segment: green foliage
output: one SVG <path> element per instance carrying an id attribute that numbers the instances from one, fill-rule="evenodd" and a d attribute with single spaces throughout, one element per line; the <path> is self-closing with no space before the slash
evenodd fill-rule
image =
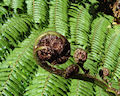
<path id="1" fill-rule="evenodd" d="M 92 83 L 91 85 L 91 83 L 79 80 L 72 80 L 72 82 L 70 88 L 70 93 L 69 91 L 68 96 L 94 96 L 93 85 Z M 73 89 L 74 89 L 74 90 L 73 91 Z"/>
<path id="2" fill-rule="evenodd" d="M 99 75 L 99 69 L 106 68 L 110 71 L 110 75 L 105 77 L 108 79 L 109 86 L 112 86 L 113 88 L 120 89 L 119 85 L 120 73 L 120 31 L 120 25 L 112 25 L 113 17 L 108 15 L 104 15 L 104 13 L 97 13 L 99 4 L 98 0 L 81 0 L 76 4 L 71 2 L 71 0 L 2 0 L 0 3 L 0 96 L 109 96 L 106 91 L 94 84 L 86 81 L 81 80 L 77 80 L 65 79 L 63 77 L 57 76 L 48 72 L 37 65 L 33 55 L 33 46 L 36 39 L 42 32 L 44 30 L 53 30 L 65 36 L 70 41 L 71 47 L 71 56 L 68 61 L 61 65 L 55 65 L 54 67 L 61 69 L 64 69 L 70 65 L 75 63 L 73 57 L 74 51 L 78 48 L 82 48 L 86 50 L 88 54 L 88 57 L 83 67 L 90 70 L 88 74 L 93 75 L 98 79 L 104 81 Z M 80 69 L 80 73 L 84 73 L 81 67 Z M 45 28 L 48 27 L 48 29 Z"/>
<path id="3" fill-rule="evenodd" d="M 31 16 L 32 16 L 34 21 L 36 22 L 34 23 L 38 23 L 45 22 L 47 17 L 47 11 L 48 7 L 47 9 L 47 4 L 45 0 L 34 0 L 36 1 L 32 0 L 26 0 L 27 8 L 27 13 Z"/>
<path id="4" fill-rule="evenodd" d="M 35 40 L 38 36 L 40 31 L 36 31 L 30 35 L 29 38 L 28 38 L 18 45 L 19 47 L 20 48 L 15 48 L 14 51 L 12 51 L 10 55 L 6 58 L 6 61 L 1 62 L 0 65 L 0 95 L 11 96 L 13 95 L 18 96 L 22 95 L 25 89 L 28 85 L 29 82 L 26 80 L 31 79 L 32 75 L 33 74 L 34 74 L 36 67 L 35 68 L 36 64 L 33 56 L 33 47 Z"/>
<path id="5" fill-rule="evenodd" d="M 103 89 L 97 86 L 95 88 L 96 93 L 95 96 L 109 96 Z"/>
<path id="6" fill-rule="evenodd" d="M 119 30 L 120 30 L 120 26 L 115 26 L 114 33 L 110 36 L 108 37 L 110 38 L 108 42 L 106 44 L 107 48 L 106 46 L 105 52 L 104 67 L 107 68 L 112 72 L 115 71 L 113 70 L 117 68 L 117 59 L 119 56 L 120 43 L 119 45 L 120 41 L 119 43 L 120 39 L 120 35 Z"/>
<path id="7" fill-rule="evenodd" d="M 56 32 L 60 33 L 65 36 L 68 32 L 67 33 L 68 29 L 68 25 L 67 23 L 68 21 L 68 17 L 67 13 L 68 9 L 68 0 L 51 0 L 50 3 L 50 7 L 49 5 L 50 9 L 49 14 L 49 20 L 50 18 L 49 23 L 49 27 L 54 27 L 56 30 Z"/>
<path id="8" fill-rule="evenodd" d="M 104 44 L 106 35 L 107 28 L 110 24 L 109 19 L 108 21 L 105 17 L 99 16 L 101 17 L 97 17 L 92 23 L 91 28 L 92 26 L 90 37 L 89 35 L 90 39 L 90 42 L 91 48 L 90 52 L 88 56 L 89 60 L 88 58 L 86 62 L 84 65 L 85 68 L 89 69 L 90 69 L 90 73 L 92 74 L 96 74 L 98 72 L 97 69 L 99 66 L 99 64 L 102 58 L 104 48 Z M 89 68 L 88 67 L 89 65 Z"/>
<path id="9" fill-rule="evenodd" d="M 88 39 L 89 41 L 88 36 L 88 34 L 90 29 L 90 25 L 92 16 L 90 16 L 90 13 L 89 15 L 88 10 L 81 5 L 76 4 L 76 5 L 75 4 L 71 5 L 71 6 L 69 10 L 70 20 L 69 18 L 70 24 L 70 29 L 71 33 L 70 31 L 71 37 L 71 42 L 75 42 L 75 44 L 79 44 L 82 48 L 86 48 L 87 45 L 88 47 Z"/>
<path id="10" fill-rule="evenodd" d="M 67 93 L 69 89 L 68 85 L 69 87 L 70 81 L 68 80 L 66 80 L 63 78 L 52 74 L 39 67 L 36 74 L 35 75 L 31 83 L 30 82 L 30 87 L 29 85 L 26 89 L 27 92 L 23 95 L 26 96 L 39 96 L 41 93 L 41 96 L 49 96 L 47 95 L 51 96 L 55 96 L 53 95 L 58 96 L 67 96 Z M 50 90 L 52 91 L 49 91 Z"/>
<path id="11" fill-rule="evenodd" d="M 26 15 L 25 17 L 24 15 L 20 17 L 19 16 L 15 16 L 11 18 L 8 18 L 6 22 L 2 25 L 0 31 L 1 29 L 0 38 L 0 50 L 1 48 L 0 53 L 1 53 L 0 56 L 0 60 L 2 60 L 5 55 L 6 51 L 9 52 L 8 49 L 9 51 L 12 47 L 16 47 L 18 43 L 28 36 L 30 33 L 30 26 L 32 26 L 32 24 L 30 18 Z"/>

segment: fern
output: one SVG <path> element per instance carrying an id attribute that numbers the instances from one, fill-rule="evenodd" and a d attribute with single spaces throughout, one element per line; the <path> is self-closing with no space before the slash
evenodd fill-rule
<path id="1" fill-rule="evenodd" d="M 88 40 L 88 35 L 90 28 L 91 18 L 92 18 L 88 12 L 88 10 L 81 5 L 76 4 L 75 6 L 75 4 L 71 6 L 69 11 L 69 15 L 72 17 L 69 19 L 70 23 L 71 39 L 72 42 L 75 42 L 75 44 L 79 44 L 81 47 L 86 48 L 87 45 L 88 47 L 88 42 L 89 38 Z"/>
<path id="2" fill-rule="evenodd" d="M 47 8 L 48 10 L 47 4 L 45 0 L 26 0 L 27 8 L 27 10 L 28 8 L 27 13 L 32 16 L 36 24 L 37 23 L 42 23 L 43 22 L 44 24 L 47 18 Z"/>
<path id="3" fill-rule="evenodd" d="M 10 6 L 11 2 L 11 0 L 3 0 L 3 1 L 6 6 Z"/>
<path id="4" fill-rule="evenodd" d="M 40 31 L 35 32 L 30 35 L 29 38 L 24 41 L 21 44 L 17 45 L 21 48 L 14 48 L 16 49 L 12 52 L 11 52 L 10 56 L 9 56 L 5 59 L 7 60 L 0 63 L 0 95 L 10 96 L 12 95 L 19 96 L 23 94 L 24 90 L 28 85 L 29 81 L 27 80 L 29 79 L 33 76 L 31 75 L 34 74 L 36 67 L 35 69 L 36 64 L 32 54 L 33 54 L 33 45 L 36 37 L 38 36 L 39 32 Z M 25 48 L 27 49 L 24 49 Z"/>
<path id="5" fill-rule="evenodd" d="M 6 9 L 2 6 L 0 6 L 0 24 L 2 25 L 4 22 L 5 18 L 3 18 L 8 16 L 8 13 Z M 1 29 L 1 28 L 0 27 L 0 29 Z"/>
<path id="6" fill-rule="evenodd" d="M 52 96 L 67 96 L 67 94 L 66 94 L 69 89 L 68 85 L 71 83 L 69 81 L 64 79 L 64 78 L 54 75 L 53 75 L 50 73 L 49 73 L 43 69 L 39 67 L 35 76 L 30 85 L 26 90 L 26 94 L 25 92 L 24 96 L 39 96 L 41 93 L 41 96 L 49 96 L 47 95 Z"/>
<path id="7" fill-rule="evenodd" d="M 109 96 L 103 89 L 97 86 L 95 88 L 96 94 L 95 92 L 95 96 Z"/>
<path id="8" fill-rule="evenodd" d="M 116 68 L 115 66 L 113 77 L 114 78 L 118 80 L 120 77 L 120 56 L 117 61 Z"/>
<path id="9" fill-rule="evenodd" d="M 50 2 L 50 6 L 49 19 L 50 19 L 49 22 L 49 27 L 54 27 L 56 30 L 56 32 L 60 33 L 65 36 L 67 34 L 68 28 L 67 21 L 68 23 L 68 17 L 67 13 L 68 7 L 68 0 L 51 0 Z"/>
<path id="10" fill-rule="evenodd" d="M 92 26 L 90 38 L 91 48 L 91 52 L 89 54 L 88 59 L 84 65 L 85 68 L 89 69 L 90 69 L 91 73 L 90 71 L 91 74 L 96 74 L 97 70 L 98 66 L 99 67 L 98 63 L 101 61 L 102 55 L 102 53 L 103 55 L 102 50 L 104 50 L 104 43 L 106 35 L 105 32 L 107 31 L 107 27 L 111 24 L 110 23 L 106 18 L 100 16 L 100 17 L 97 18 L 93 21 Z M 88 67 L 89 65 L 89 68 Z"/>
<path id="11" fill-rule="evenodd" d="M 72 82 L 70 88 L 70 93 L 69 91 L 68 96 L 94 96 L 93 84 L 83 81 L 76 80 L 72 80 Z M 73 89 L 74 89 L 74 90 L 73 91 Z"/>
<path id="12" fill-rule="evenodd" d="M 31 16 L 33 15 L 33 0 L 27 0 L 24 2 L 28 5 L 26 6 L 27 8 L 27 14 Z"/>
<path id="13" fill-rule="evenodd" d="M 119 45 L 120 39 L 120 33 L 119 35 L 120 25 L 112 25 L 113 17 L 108 15 L 104 15 L 104 13 L 99 14 L 100 10 L 99 6 L 101 6 L 99 2 L 104 2 L 99 0 L 1 0 L 0 3 L 0 96 L 112 96 L 107 94 L 113 87 L 115 89 L 111 91 L 119 92 L 120 88 L 119 84 L 120 74 L 120 43 Z M 89 69 L 89 73 L 85 75 L 81 67 L 78 75 L 82 76 L 86 76 L 90 77 L 94 81 L 86 82 L 90 80 L 79 80 L 65 79 L 62 77 L 57 76 L 46 71 L 37 65 L 35 60 L 33 56 L 33 47 L 35 40 L 44 29 L 46 30 L 50 30 L 58 32 L 66 37 L 70 41 L 71 47 L 71 56 L 68 61 L 63 64 L 59 65 L 54 65 L 54 67 L 59 69 L 63 69 L 67 68 L 70 64 L 75 64 L 73 57 L 74 51 L 78 48 L 82 48 L 86 50 L 88 54 L 87 61 L 83 64 L 84 69 L 88 69 Z M 100 74 L 98 74 L 100 70 L 105 67 L 109 70 L 109 76 L 104 77 L 100 78 Z M 107 85 L 111 89 L 105 90 Z M 100 81 L 98 85 L 96 80 Z M 48 26 L 48 29 L 44 28 Z M 102 88 L 98 87 L 101 86 Z M 105 1 L 108 2 L 108 0 Z"/>
<path id="14" fill-rule="evenodd" d="M 119 26 L 116 26 L 114 30 L 115 30 L 115 33 L 111 34 L 113 35 L 109 37 L 111 38 L 107 40 L 109 40 L 108 45 L 107 43 L 105 44 L 109 46 L 106 47 L 105 52 L 104 66 L 104 67 L 109 69 L 109 71 L 114 72 L 112 71 L 116 70 L 117 59 L 119 55 L 119 51 L 120 45 L 119 43 L 120 39 L 119 35 L 120 37 L 119 29 L 120 31 L 119 27 L 120 28 Z"/>
<path id="15" fill-rule="evenodd" d="M 11 3 L 13 4 L 11 4 L 13 9 L 14 9 L 14 12 L 17 13 L 18 11 L 17 10 L 18 8 L 22 10 L 23 10 L 23 4 L 24 0 L 12 0 L 12 2 Z"/>
<path id="16" fill-rule="evenodd" d="M 3 24 L 1 29 L 0 38 L 0 45 L 1 51 L 0 60 L 3 59 L 4 56 L 6 51 L 11 49 L 9 48 L 12 47 L 10 48 L 15 47 L 16 47 L 18 43 L 28 36 L 30 34 L 29 29 L 32 24 L 31 25 L 31 20 L 26 16 L 22 17 L 24 18 L 18 16 L 14 16 L 16 17 L 9 18 L 6 23 Z"/>
<path id="17" fill-rule="evenodd" d="M 3 15 L 7 14 L 7 11 L 4 7 L 0 6 L 0 19 L 2 16 Z"/>

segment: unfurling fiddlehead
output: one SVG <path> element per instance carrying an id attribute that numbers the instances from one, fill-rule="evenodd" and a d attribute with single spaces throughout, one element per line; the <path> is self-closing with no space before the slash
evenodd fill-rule
<path id="1" fill-rule="evenodd" d="M 80 66 L 85 73 L 88 73 L 90 71 L 85 69 L 83 67 L 84 62 L 87 60 L 87 52 L 84 50 L 80 48 L 79 48 L 75 50 L 74 55 L 74 59 L 76 63 Z"/>
<path id="2" fill-rule="evenodd" d="M 52 31 L 48 31 L 39 36 L 35 43 L 34 48 L 34 53 L 35 59 L 36 59 L 38 64 L 43 68 L 51 73 L 58 75 L 65 78 L 65 79 L 69 79 L 69 78 L 81 80 L 87 81 L 95 84 L 99 86 L 105 90 L 107 92 L 111 92 L 118 95 L 119 96 L 118 92 L 117 92 L 112 89 L 104 82 L 100 80 L 99 80 L 92 76 L 86 73 L 88 73 L 87 70 L 84 69 L 83 66 L 81 67 L 81 63 L 82 64 L 86 61 L 87 57 L 87 53 L 82 49 L 78 49 L 75 51 L 74 58 L 76 62 L 78 65 L 73 64 L 69 66 L 65 69 L 58 69 L 54 67 L 54 66 L 58 64 L 62 64 L 66 62 L 68 59 L 70 55 L 70 44 L 66 38 L 60 34 L 56 32 Z M 85 73 L 86 74 L 84 74 L 79 73 L 79 66 L 80 66 Z"/>
<path id="3" fill-rule="evenodd" d="M 76 49 L 74 53 L 74 59 L 76 63 L 84 63 L 85 62 L 87 58 L 87 54 L 86 51 L 80 48 L 78 49 Z"/>
<path id="4" fill-rule="evenodd" d="M 62 35 L 56 32 L 52 31 L 47 31 L 49 32 L 46 32 L 38 37 L 38 38 L 35 43 L 34 50 L 34 55 L 37 60 L 38 64 L 43 68 L 51 73 L 53 73 L 57 75 L 63 76 L 65 75 L 63 75 L 65 70 L 61 70 L 54 67 L 52 66 L 54 65 L 61 64 L 65 63 L 68 59 L 70 55 L 70 44 L 66 38 Z M 47 64 L 49 63 L 53 65 L 51 65 Z"/>
<path id="5" fill-rule="evenodd" d="M 70 55 L 70 44 L 65 37 L 60 34 L 56 32 L 47 32 L 39 36 L 37 40 L 36 41 L 34 48 L 34 52 L 37 56 L 37 58 L 41 61 L 47 61 L 52 64 L 54 65 L 58 64 L 62 64 L 66 62 L 68 59 Z"/>

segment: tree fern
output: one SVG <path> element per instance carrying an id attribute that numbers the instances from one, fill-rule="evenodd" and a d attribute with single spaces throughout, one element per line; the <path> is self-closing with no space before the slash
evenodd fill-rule
<path id="1" fill-rule="evenodd" d="M 68 8 L 68 0 L 51 0 L 50 3 L 49 20 L 50 18 L 49 23 L 49 27 L 54 27 L 56 30 L 56 32 L 60 33 L 65 36 L 68 30 L 68 24 L 67 26 L 68 18 L 67 12 Z"/>
<path id="2" fill-rule="evenodd" d="M 3 18 L 8 16 L 8 11 L 2 6 L 0 6 L 0 24 L 2 25 L 4 22 L 5 18 Z"/>
<path id="3" fill-rule="evenodd" d="M 54 75 L 53 75 L 50 73 L 49 73 L 43 69 L 39 67 L 36 74 L 35 75 L 34 79 L 32 80 L 29 87 L 27 87 L 26 92 L 24 95 L 25 96 L 41 96 L 39 95 L 44 96 L 49 96 L 47 95 L 52 96 L 67 96 L 67 92 L 69 89 L 69 87 L 68 87 L 70 83 L 69 81 L 64 79 L 64 78 Z"/>
<path id="4" fill-rule="evenodd" d="M 70 93 L 69 91 L 68 96 L 94 96 L 93 84 L 83 81 L 77 80 L 72 80 L 72 82 L 70 88 Z M 74 90 L 73 91 L 73 89 L 74 89 Z"/>
<path id="5" fill-rule="evenodd" d="M 118 95 L 115 96 L 119 96 L 120 92 L 120 88 L 119 84 L 120 74 L 119 75 L 120 69 L 120 59 L 119 57 L 120 53 L 119 48 L 120 50 L 119 37 L 120 39 L 119 32 L 120 28 L 119 25 L 112 25 L 113 17 L 103 14 L 107 12 L 98 14 L 101 10 L 101 3 L 108 2 L 108 0 L 101 0 L 103 1 L 97 0 L 1 0 L 0 3 L 0 96 L 111 96 L 110 92 Z M 43 32 L 43 34 L 46 30 L 51 31 L 55 31 L 65 36 L 70 41 L 71 49 L 71 55 L 68 60 L 64 64 L 58 65 L 53 65 L 51 66 L 62 70 L 64 76 L 62 77 L 53 74 L 48 72 L 40 67 L 39 68 L 40 61 L 37 65 L 33 53 L 33 46 L 36 39 L 42 33 L 40 32 L 45 29 Z M 76 48 L 81 48 L 87 51 L 87 60 L 83 65 L 77 65 L 74 59 L 73 59 Z M 64 79 L 66 70 L 68 70 L 68 76 L 71 71 L 75 74 L 70 73 L 74 76 L 69 77 L 81 80 Z M 70 71 L 68 65 L 76 64 L 80 72 L 74 72 L 74 68 Z M 109 72 L 108 76 L 104 76 L 103 68 L 107 68 Z M 86 69 L 89 69 L 89 73 L 85 72 Z M 106 6 L 103 6 L 105 9 L 106 10 Z M 44 28 L 48 26 L 48 29 Z"/>
<path id="6" fill-rule="evenodd" d="M 33 16 L 33 18 L 35 22 L 35 23 L 39 23 L 44 22 L 44 24 L 47 18 L 47 9 L 48 9 L 47 5 L 46 0 L 26 0 L 27 8 L 28 9 L 27 12 L 29 15 Z"/>
<path id="7" fill-rule="evenodd" d="M 84 47 L 88 46 L 88 39 L 89 41 L 88 36 L 88 32 L 89 34 L 91 20 L 92 18 L 88 12 L 88 10 L 81 5 L 76 4 L 76 5 L 74 4 L 73 6 L 72 4 L 69 10 L 69 15 L 72 17 L 68 20 L 70 21 L 71 40 L 73 42 L 75 42 L 75 44 L 79 44 L 81 47 L 86 48 Z"/>
<path id="8" fill-rule="evenodd" d="M 24 40 L 21 44 L 17 45 L 21 48 L 14 48 L 16 49 L 12 52 L 11 52 L 10 56 L 9 56 L 5 59 L 7 60 L 0 63 L 0 95 L 10 96 L 12 95 L 19 96 L 23 94 L 24 90 L 28 85 L 29 82 L 28 79 L 31 79 L 32 75 L 33 74 L 34 74 L 36 67 L 35 69 L 36 64 L 34 58 L 32 54 L 33 54 L 33 45 L 36 37 L 38 36 L 39 32 L 40 31 L 36 31 L 30 35 L 28 39 Z"/>
<path id="9" fill-rule="evenodd" d="M 30 30 L 30 26 L 32 26 L 32 24 L 30 18 L 29 18 L 26 16 L 22 17 L 24 18 L 17 16 L 10 18 L 6 21 L 7 22 L 3 24 L 1 29 L 0 38 L 1 39 L 0 42 L 1 53 L 2 51 L 0 58 L 0 59 L 4 59 L 3 58 L 5 54 L 6 50 L 8 50 L 13 47 L 16 47 L 18 43 L 19 42 L 21 41 L 29 35 L 30 33 L 29 28 Z"/>
<path id="10" fill-rule="evenodd" d="M 113 72 L 113 71 L 117 69 L 114 69 L 118 66 L 116 66 L 117 62 L 117 59 L 119 55 L 119 50 L 120 46 L 119 42 L 120 40 L 118 39 L 120 39 L 119 35 L 120 37 L 119 29 L 120 27 L 118 26 L 116 26 L 114 30 L 115 30 L 115 31 L 110 38 L 108 44 L 106 43 L 108 46 L 108 48 L 107 46 L 105 50 L 107 51 L 105 51 L 106 55 L 105 53 L 104 66 L 105 68 L 109 69 L 109 71 Z"/>
<path id="11" fill-rule="evenodd" d="M 95 88 L 95 96 L 109 96 L 103 89 L 97 86 Z"/>
<path id="12" fill-rule="evenodd" d="M 24 0 L 12 0 L 11 5 L 14 10 L 15 13 L 17 13 L 17 9 L 19 8 L 19 9 L 23 10 L 23 4 Z"/>
<path id="13" fill-rule="evenodd" d="M 33 15 L 33 0 L 27 0 L 24 2 L 28 5 L 26 6 L 27 8 L 27 14 L 31 16 Z"/>
<path id="14" fill-rule="evenodd" d="M 98 64 L 101 60 L 103 52 L 102 54 L 102 50 L 104 50 L 104 43 L 106 35 L 105 32 L 107 31 L 107 27 L 111 24 L 110 23 L 106 18 L 102 17 L 99 17 L 97 18 L 93 21 L 92 26 L 90 38 L 91 47 L 91 51 L 88 56 L 89 59 L 87 60 L 84 66 L 86 68 L 88 68 L 88 65 L 91 72 L 91 74 L 93 74 L 97 72 L 97 69 L 99 65 Z M 96 62 L 93 62 L 94 61 Z"/>
<path id="15" fill-rule="evenodd" d="M 120 56 L 117 61 L 116 68 L 114 70 L 113 78 L 117 79 L 117 81 L 120 77 Z"/>
<path id="16" fill-rule="evenodd" d="M 2 14 L 3 15 L 7 14 L 7 11 L 4 7 L 0 6 L 0 18 L 2 18 Z"/>
<path id="17" fill-rule="evenodd" d="M 11 0 L 3 0 L 3 1 L 6 6 L 10 6 L 11 2 Z"/>

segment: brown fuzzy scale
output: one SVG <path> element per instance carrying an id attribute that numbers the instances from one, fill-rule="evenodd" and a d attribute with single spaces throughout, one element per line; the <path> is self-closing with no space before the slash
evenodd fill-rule
<path id="1" fill-rule="evenodd" d="M 60 36 L 59 38 L 58 36 L 49 34 L 42 37 L 39 41 L 37 45 L 37 48 L 45 46 L 44 47 L 46 48 L 37 51 L 37 55 L 40 60 L 42 61 L 46 61 L 50 62 L 50 63 L 55 65 L 56 64 L 61 64 L 67 61 L 70 55 L 70 44 L 65 37 L 61 35 L 58 33 Z"/>
<path id="2" fill-rule="evenodd" d="M 76 49 L 74 53 L 74 59 L 76 63 L 78 63 L 85 62 L 87 58 L 87 54 L 86 51 L 82 50 L 84 49 L 78 48 L 80 49 Z"/>

